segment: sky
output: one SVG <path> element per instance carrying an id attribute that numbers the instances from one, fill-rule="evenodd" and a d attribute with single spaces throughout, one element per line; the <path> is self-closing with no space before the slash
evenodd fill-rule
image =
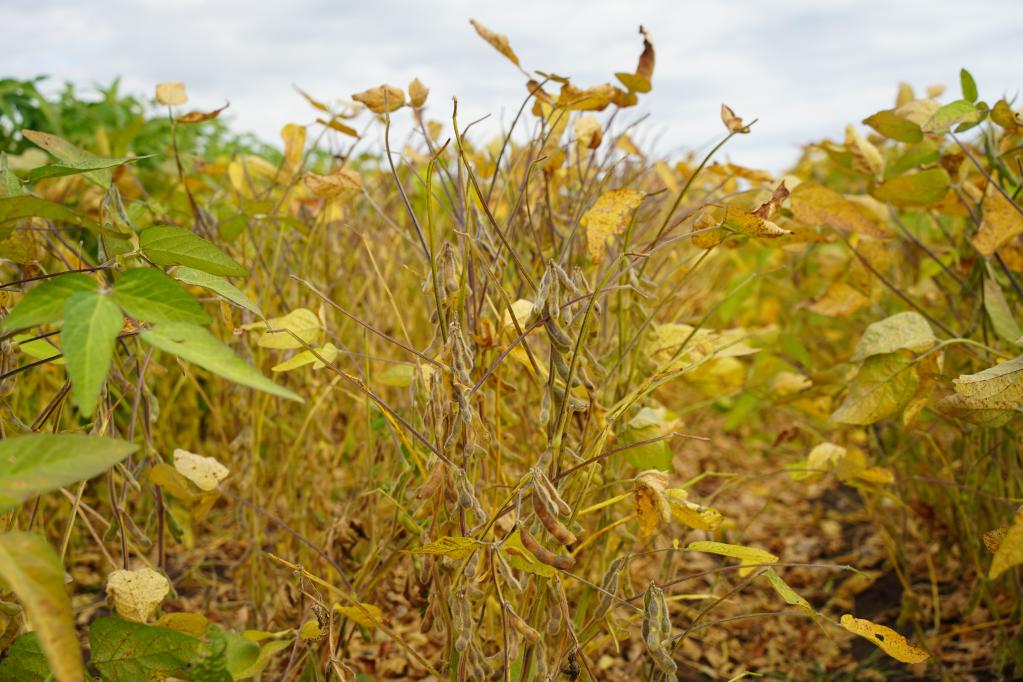
<path id="1" fill-rule="evenodd" d="M 472 18 L 509 38 L 524 67 L 569 75 L 578 86 L 612 81 L 614 71 L 633 71 L 642 45 L 637 26 L 646 25 L 657 49 L 653 89 L 629 115 L 646 115 L 642 136 L 662 154 L 705 148 L 721 136 L 720 105 L 726 103 L 746 120 L 759 119 L 752 133 L 730 143 L 726 157 L 744 165 L 780 171 L 796 159 L 801 144 L 824 137 L 842 138 L 845 125 L 892 106 L 898 82 L 907 81 L 920 93 L 931 83 L 950 86 L 944 101 L 957 97 L 959 68 L 970 69 L 987 101 L 1018 93 L 1023 84 L 1023 0 L 701 0 L 504 0 L 431 0 L 427 2 L 312 0 L 2 0 L 4 47 L 0 77 L 50 76 L 54 85 L 71 80 L 84 92 L 119 75 L 127 91 L 148 94 L 162 81 L 185 81 L 192 108 L 213 109 L 230 100 L 229 125 L 275 143 L 285 122 L 310 123 L 316 114 L 293 88 L 296 84 L 320 100 L 336 101 L 385 82 L 404 87 L 416 76 L 431 89 L 428 117 L 449 121 L 452 96 L 458 96 L 461 123 L 491 114 L 478 130 L 485 136 L 510 121 L 525 95 L 524 76 L 478 37 L 467 21 Z"/>

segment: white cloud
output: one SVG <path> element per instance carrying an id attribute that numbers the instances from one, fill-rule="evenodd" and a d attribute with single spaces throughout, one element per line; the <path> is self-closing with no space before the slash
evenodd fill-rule
<path id="1" fill-rule="evenodd" d="M 641 22 L 651 30 L 658 51 L 654 90 L 642 103 L 652 134 L 661 133 L 665 149 L 701 146 L 721 133 L 717 107 L 725 100 L 743 117 L 760 119 L 753 134 L 738 140 L 729 152 L 737 161 L 778 170 L 793 158 L 800 144 L 816 137 L 840 134 L 844 125 L 890 105 L 897 81 L 906 80 L 918 87 L 940 81 L 955 89 L 959 66 L 970 67 L 987 97 L 1016 92 L 1023 45 L 1017 34 L 1023 23 L 1021 0 L 978 0 L 970 4 L 939 0 L 718 1 L 689 2 L 554 0 L 403 2 L 184 0 L 31 1 L 9 0 L 5 3 L 5 75 L 28 77 L 43 73 L 82 84 L 105 83 L 120 74 L 127 89 L 148 93 L 161 80 L 185 80 L 195 106 L 216 106 L 228 98 L 234 126 L 273 141 L 283 123 L 311 121 L 314 112 L 290 87 L 295 82 L 321 98 L 337 98 L 385 81 L 402 86 L 417 76 L 431 88 L 431 116 L 448 119 L 452 95 L 458 95 L 462 123 L 491 112 L 490 130 L 510 119 L 525 93 L 521 75 L 475 35 L 468 23 L 469 16 L 508 36 L 526 66 L 570 75 L 581 84 L 605 82 L 614 71 L 633 68 L 640 47 L 636 28 Z"/>

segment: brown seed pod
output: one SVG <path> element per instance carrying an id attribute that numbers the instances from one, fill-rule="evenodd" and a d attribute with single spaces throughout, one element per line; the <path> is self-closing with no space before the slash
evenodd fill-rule
<path id="1" fill-rule="evenodd" d="M 538 492 L 535 485 L 532 498 L 534 510 L 541 522 L 550 534 L 564 546 L 569 546 L 577 541 L 576 536 L 565 526 L 557 518 L 552 511 L 544 502 Z"/>
<path id="2" fill-rule="evenodd" d="M 533 468 L 533 479 L 535 484 L 544 489 L 557 506 L 557 511 L 562 515 L 567 516 L 572 514 L 572 509 L 563 498 L 553 484 L 538 466 Z"/>
<path id="3" fill-rule="evenodd" d="M 505 601 L 503 605 L 506 612 L 512 625 L 515 629 L 520 634 L 529 642 L 533 644 L 537 643 L 540 639 L 540 633 L 532 627 L 514 611 L 509 602 Z"/>
<path id="4" fill-rule="evenodd" d="M 560 570 L 568 570 L 574 567 L 576 562 L 572 556 L 566 555 L 557 555 L 543 547 L 521 524 L 519 527 L 521 539 L 524 547 L 534 555 L 537 559 L 543 563 Z"/>
<path id="5" fill-rule="evenodd" d="M 571 338 L 558 324 L 553 318 L 547 318 L 544 323 L 545 329 L 552 344 L 557 351 L 561 353 L 567 353 L 572 349 L 573 343 Z"/>

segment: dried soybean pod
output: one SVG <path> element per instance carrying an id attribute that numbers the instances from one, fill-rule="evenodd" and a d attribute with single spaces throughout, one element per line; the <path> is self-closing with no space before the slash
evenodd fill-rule
<path id="1" fill-rule="evenodd" d="M 544 548 L 521 524 L 519 527 L 521 539 L 524 547 L 534 555 L 540 562 L 561 570 L 568 570 L 575 566 L 575 559 L 568 555 L 557 555 Z"/>
<path id="2" fill-rule="evenodd" d="M 671 640 L 670 631 L 670 621 L 668 615 L 668 608 L 662 590 L 651 581 L 644 595 L 644 617 L 642 629 L 645 643 L 654 663 L 659 670 L 667 674 L 674 674 L 677 670 L 677 665 L 672 658 L 667 647 Z"/>
<path id="3" fill-rule="evenodd" d="M 534 467 L 533 472 L 534 482 L 544 489 L 556 504 L 558 513 L 562 515 L 572 515 L 572 510 L 546 475 L 539 467 Z"/>
<path id="4" fill-rule="evenodd" d="M 601 597 L 593 617 L 595 619 L 602 618 L 610 609 L 617 592 L 620 581 L 620 575 L 627 561 L 627 557 L 620 557 L 615 559 L 609 567 L 604 577 L 601 588 Z"/>
<path id="5" fill-rule="evenodd" d="M 540 634 L 515 612 L 509 602 L 504 601 L 503 606 L 514 628 L 529 642 L 533 644 L 537 643 L 540 639 Z"/>
<path id="6" fill-rule="evenodd" d="M 510 566 L 500 551 L 495 549 L 493 552 L 494 560 L 498 568 L 498 572 L 500 572 L 506 583 L 516 591 L 521 592 L 523 588 L 522 584 L 514 575 Z"/>
<path id="7" fill-rule="evenodd" d="M 537 491 L 536 486 L 534 486 L 533 498 L 533 506 L 537 516 L 548 532 L 564 546 L 569 546 L 577 541 L 576 536 L 566 527 L 557 518 L 543 501 Z"/>

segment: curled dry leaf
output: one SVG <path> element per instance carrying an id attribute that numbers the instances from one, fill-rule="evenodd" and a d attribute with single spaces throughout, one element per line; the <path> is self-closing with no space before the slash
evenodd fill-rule
<path id="1" fill-rule="evenodd" d="M 207 112 L 193 111 L 183 115 L 175 121 L 179 124 L 195 124 L 212 120 L 218 117 L 218 115 L 231 105 L 228 101 L 223 107 Z"/>
<path id="2" fill-rule="evenodd" d="M 733 110 L 722 102 L 721 109 L 721 119 L 726 127 L 731 133 L 748 134 L 750 130 L 749 126 L 743 124 L 743 119 L 735 114 Z"/>
<path id="3" fill-rule="evenodd" d="M 230 471 L 215 458 L 200 455 L 178 448 L 173 453 L 174 467 L 178 472 L 191 481 L 201 490 L 208 492 L 218 489 L 220 483 L 229 475 Z"/>
<path id="4" fill-rule="evenodd" d="M 615 74 L 616 78 L 631 92 L 648 93 L 652 87 L 651 81 L 654 69 L 655 59 L 654 47 L 648 32 L 644 27 L 640 26 L 639 31 L 643 38 L 644 46 L 634 73 L 621 72 Z"/>
<path id="5" fill-rule="evenodd" d="M 602 126 L 595 116 L 591 115 L 584 115 L 576 118 L 573 125 L 573 129 L 579 146 L 590 149 L 594 149 L 598 148 L 602 141 L 603 131 Z"/>
<path id="6" fill-rule="evenodd" d="M 405 93 L 400 88 L 386 84 L 377 87 L 368 89 L 360 93 L 353 94 L 352 99 L 364 105 L 373 113 L 380 114 L 392 112 L 405 105 Z"/>
<path id="7" fill-rule="evenodd" d="M 339 169 L 329 174 L 323 175 L 312 173 L 306 173 L 303 180 L 307 187 L 318 197 L 329 200 L 337 199 L 346 202 L 358 196 L 362 191 L 363 187 L 360 174 L 354 171 L 346 169 Z"/>
<path id="8" fill-rule="evenodd" d="M 177 106 L 185 104 L 188 100 L 183 82 L 165 82 L 156 85 L 156 99 L 160 104 L 168 106 Z"/>
<path id="9" fill-rule="evenodd" d="M 520 66 L 519 59 L 511 47 L 507 36 L 493 32 L 474 19 L 470 19 L 470 23 L 479 35 L 488 43 L 517 66 Z"/>
<path id="10" fill-rule="evenodd" d="M 116 570 L 109 574 L 106 587 L 107 596 L 112 600 L 116 612 L 124 618 L 139 622 L 145 622 L 150 618 L 170 591 L 171 585 L 164 575 L 150 568 L 143 568 L 136 570 Z"/>
<path id="11" fill-rule="evenodd" d="M 670 523 L 672 508 L 666 496 L 668 477 L 666 473 L 660 470 L 650 469 L 642 472 L 636 476 L 634 492 L 637 516 L 639 520 L 640 534 L 645 537 L 651 535 L 661 523 Z"/>
<path id="12" fill-rule="evenodd" d="M 430 90 L 416 77 L 408 86 L 409 99 L 412 106 L 417 109 L 421 108 L 425 104 Z"/>

